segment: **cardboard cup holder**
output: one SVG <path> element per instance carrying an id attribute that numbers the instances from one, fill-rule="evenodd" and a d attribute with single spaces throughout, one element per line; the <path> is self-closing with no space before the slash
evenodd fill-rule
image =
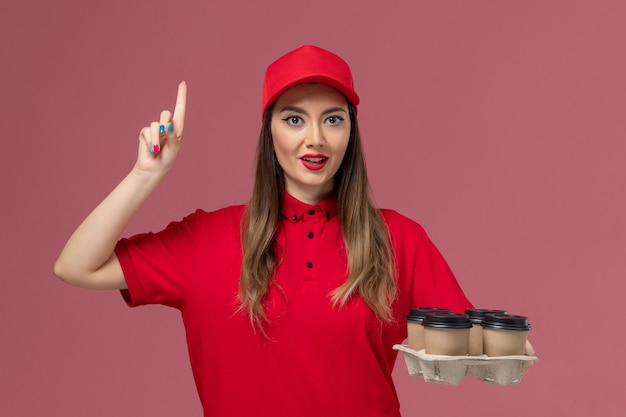
<path id="1" fill-rule="evenodd" d="M 467 356 L 451 356 L 426 354 L 424 349 L 416 351 L 405 345 L 394 345 L 393 349 L 401 351 L 404 355 L 409 375 L 419 377 L 423 377 L 426 382 L 438 383 L 450 385 L 459 385 L 466 375 L 476 378 L 484 382 L 499 385 L 507 385 L 519 383 L 533 361 L 539 360 L 536 356 L 522 355 L 490 357 L 485 355 Z"/>

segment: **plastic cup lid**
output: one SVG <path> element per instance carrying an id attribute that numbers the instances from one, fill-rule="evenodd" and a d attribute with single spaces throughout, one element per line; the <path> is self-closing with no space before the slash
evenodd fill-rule
<path id="1" fill-rule="evenodd" d="M 492 313 L 493 314 L 508 314 L 506 310 L 483 309 L 466 309 L 465 314 L 469 315 L 471 321 L 473 322 L 480 323 L 486 314 Z"/>
<path id="2" fill-rule="evenodd" d="M 505 314 L 489 313 L 484 316 L 481 324 L 485 328 L 509 330 L 530 330 L 531 327 L 528 321 L 528 318 L 524 316 Z"/>
<path id="3" fill-rule="evenodd" d="M 459 314 L 451 312 L 431 312 L 426 314 L 421 324 L 426 327 L 453 329 L 464 329 L 473 327 L 467 314 Z"/>
<path id="4" fill-rule="evenodd" d="M 408 315 L 407 315 L 406 319 L 410 321 L 422 321 L 425 315 L 430 312 L 437 312 L 435 311 L 444 312 L 451 312 L 451 310 L 445 308 L 427 307 L 422 307 L 418 308 L 411 308 Z"/>

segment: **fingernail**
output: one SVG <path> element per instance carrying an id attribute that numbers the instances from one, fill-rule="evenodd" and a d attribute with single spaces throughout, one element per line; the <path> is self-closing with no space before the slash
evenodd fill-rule
<path id="1" fill-rule="evenodd" d="M 164 125 L 160 125 L 159 129 L 159 133 L 164 133 L 165 131 L 165 127 Z"/>
<path id="2" fill-rule="evenodd" d="M 157 144 L 156 144 L 153 146 L 154 150 L 153 148 L 153 153 L 155 156 L 158 155 L 158 154 L 160 150 L 160 146 Z"/>
<path id="3" fill-rule="evenodd" d="M 169 122 L 171 123 L 168 123 L 167 128 L 168 132 L 172 132 L 173 130 L 173 123 Z"/>
<path id="4" fill-rule="evenodd" d="M 149 150 L 150 154 L 154 155 L 154 152 L 153 147 L 150 147 Z"/>

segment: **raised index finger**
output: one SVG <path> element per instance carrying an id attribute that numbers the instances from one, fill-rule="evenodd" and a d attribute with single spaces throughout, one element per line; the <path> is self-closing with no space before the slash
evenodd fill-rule
<path id="1" fill-rule="evenodd" d="M 177 136 L 181 137 L 184 124 L 184 120 L 185 116 L 186 108 L 187 86 L 185 81 L 183 81 L 178 85 L 178 90 L 176 102 L 173 117 L 173 121 Z"/>

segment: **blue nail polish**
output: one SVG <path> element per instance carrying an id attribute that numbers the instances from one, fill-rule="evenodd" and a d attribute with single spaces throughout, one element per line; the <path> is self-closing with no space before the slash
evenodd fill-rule
<path id="1" fill-rule="evenodd" d="M 173 132 L 173 123 L 169 122 L 167 128 L 168 132 Z"/>
<path id="2" fill-rule="evenodd" d="M 160 125 L 159 129 L 159 133 L 164 133 L 165 131 L 165 127 L 164 125 Z"/>
<path id="3" fill-rule="evenodd" d="M 150 154 L 154 155 L 154 152 L 153 147 L 149 147 L 149 150 Z"/>

